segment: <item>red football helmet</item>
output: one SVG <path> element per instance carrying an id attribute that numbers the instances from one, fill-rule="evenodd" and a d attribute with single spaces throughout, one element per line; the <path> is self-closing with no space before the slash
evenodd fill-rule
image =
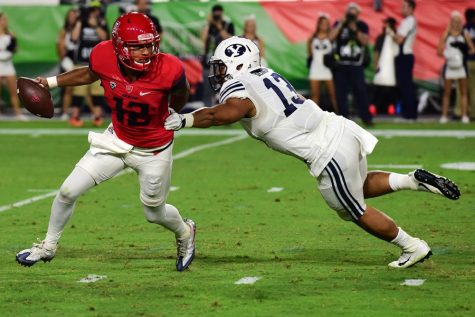
<path id="1" fill-rule="evenodd" d="M 115 52 L 119 60 L 124 66 L 137 71 L 148 71 L 154 63 L 159 52 L 160 37 L 151 19 L 142 13 L 132 12 L 121 15 L 114 23 L 112 31 L 112 40 Z M 131 56 L 129 47 L 134 46 L 140 46 L 142 45 L 151 45 L 152 51 L 150 55 L 144 57 L 144 62 L 137 61 Z"/>

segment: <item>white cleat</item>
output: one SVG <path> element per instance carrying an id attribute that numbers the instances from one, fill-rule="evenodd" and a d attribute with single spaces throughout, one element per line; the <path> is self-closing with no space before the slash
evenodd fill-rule
<path id="1" fill-rule="evenodd" d="M 20 265 L 24 266 L 28 266 L 28 267 L 33 265 L 39 261 L 48 262 L 54 258 L 57 247 L 46 246 L 45 242 L 44 240 L 39 243 L 33 243 L 32 248 L 23 250 L 17 253 L 16 260 Z"/>
<path id="2" fill-rule="evenodd" d="M 195 246 L 196 226 L 194 222 L 190 219 L 185 220 L 185 222 L 190 228 L 190 236 L 183 239 L 176 238 L 177 250 L 177 254 L 176 267 L 177 271 L 183 271 L 187 269 L 193 260 L 195 255 Z"/>
<path id="3" fill-rule="evenodd" d="M 425 241 L 419 239 L 418 238 L 419 242 L 414 251 L 403 251 L 399 259 L 388 264 L 389 267 L 398 269 L 411 267 L 417 263 L 422 262 L 427 259 L 432 255 L 431 249 Z"/>
<path id="4" fill-rule="evenodd" d="M 452 200 L 458 200 L 461 194 L 457 186 L 454 182 L 447 178 L 422 169 L 416 169 L 415 171 L 409 174 L 415 184 L 417 184 L 417 188 L 418 190 L 430 192 L 444 196 Z"/>

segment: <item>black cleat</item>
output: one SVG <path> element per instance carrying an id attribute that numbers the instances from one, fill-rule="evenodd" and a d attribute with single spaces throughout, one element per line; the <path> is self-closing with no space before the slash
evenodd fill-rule
<path id="1" fill-rule="evenodd" d="M 437 175 L 423 169 L 416 169 L 412 175 L 415 180 L 418 184 L 418 189 L 442 195 L 452 200 L 456 200 L 460 198 L 461 194 L 456 184 L 452 181 L 445 177 Z"/>

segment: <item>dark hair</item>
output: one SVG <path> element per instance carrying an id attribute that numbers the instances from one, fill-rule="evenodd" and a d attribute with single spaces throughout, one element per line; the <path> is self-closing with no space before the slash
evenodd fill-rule
<path id="1" fill-rule="evenodd" d="M 467 8 L 465 11 L 465 18 L 467 23 L 471 23 L 475 17 L 475 8 Z"/>
<path id="2" fill-rule="evenodd" d="M 213 6 L 211 11 L 213 12 L 220 11 L 224 11 L 223 7 L 221 5 L 217 4 Z"/>
<path id="3" fill-rule="evenodd" d="M 67 11 L 64 22 L 64 27 L 63 25 L 64 30 L 69 31 L 73 28 L 75 23 L 72 24 L 74 25 L 69 25 L 69 16 L 71 12 L 76 12 L 77 10 L 73 8 L 72 8 Z M 77 19 L 76 20 L 77 22 Z"/>
<path id="4" fill-rule="evenodd" d="M 404 0 L 412 10 L 415 10 L 416 6 L 416 4 L 415 0 Z"/>

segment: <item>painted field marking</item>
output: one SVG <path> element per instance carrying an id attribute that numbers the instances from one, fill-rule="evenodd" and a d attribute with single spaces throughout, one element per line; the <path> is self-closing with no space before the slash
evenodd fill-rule
<path id="1" fill-rule="evenodd" d="M 84 283 L 93 283 L 100 280 L 107 278 L 107 276 L 103 275 L 89 274 L 87 277 L 83 278 L 82 278 L 77 282 Z"/>
<path id="2" fill-rule="evenodd" d="M 424 284 L 426 280 L 424 279 L 406 279 L 405 281 L 400 284 L 400 285 L 405 286 L 420 286 Z"/>
<path id="3" fill-rule="evenodd" d="M 367 130 L 373 134 L 373 135 L 381 137 L 430 137 L 469 138 L 475 138 L 475 130 L 414 130 L 398 130 L 394 129 L 382 130 L 376 129 L 374 130 Z M 13 128 L 9 129 L 4 128 L 0 130 L 0 135 L 31 135 L 35 136 L 52 135 L 87 135 L 91 131 L 100 133 L 105 129 L 75 129 L 71 128 L 59 129 L 17 129 Z M 177 132 L 176 137 L 188 135 L 191 136 L 230 136 L 245 135 L 246 131 L 239 129 L 210 129 L 206 130 L 202 129 L 185 129 Z"/>
<path id="4" fill-rule="evenodd" d="M 446 163 L 439 165 L 443 168 L 448 169 L 458 170 L 471 171 L 475 170 L 475 162 L 454 162 L 452 163 Z"/>
<path id="5" fill-rule="evenodd" d="M 285 189 L 282 187 L 272 187 L 267 190 L 268 193 L 279 192 L 283 191 Z"/>
<path id="6" fill-rule="evenodd" d="M 253 284 L 257 281 L 263 278 L 261 277 L 258 276 L 254 277 L 244 277 L 233 283 L 237 285 L 244 284 Z"/>
<path id="7" fill-rule="evenodd" d="M 369 164 L 368 167 L 373 168 L 383 168 L 402 169 L 413 169 L 422 168 L 422 165 L 412 164 Z"/>
<path id="8" fill-rule="evenodd" d="M 179 153 L 173 156 L 174 160 L 181 159 L 198 152 L 207 149 L 229 144 L 239 141 L 248 137 L 244 134 L 240 135 L 220 141 L 208 143 L 190 148 Z M 45 199 L 49 197 L 54 196 L 58 193 L 58 190 L 55 190 L 48 193 L 42 195 L 36 196 L 20 201 L 5 205 L 0 207 L 0 213 L 11 209 L 16 208 L 30 204 L 37 201 Z M 116 177 L 132 172 L 132 170 L 128 168 L 116 175 Z"/>

